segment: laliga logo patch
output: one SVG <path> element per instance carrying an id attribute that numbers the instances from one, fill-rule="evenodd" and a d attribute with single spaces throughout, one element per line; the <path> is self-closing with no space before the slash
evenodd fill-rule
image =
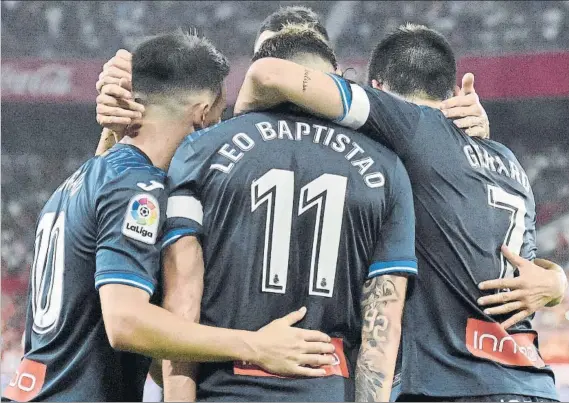
<path id="1" fill-rule="evenodd" d="M 151 201 L 148 197 L 142 197 L 138 199 L 135 199 L 132 204 L 131 213 L 132 217 L 136 220 L 138 224 L 145 226 L 152 225 L 156 221 L 157 217 L 157 213 L 156 204 Z"/>
<path id="2" fill-rule="evenodd" d="M 155 244 L 157 236 L 159 220 L 159 208 L 157 200 L 151 194 L 138 194 L 132 198 L 127 209 L 123 226 L 122 233 L 126 236 L 139 241 L 149 244 Z"/>

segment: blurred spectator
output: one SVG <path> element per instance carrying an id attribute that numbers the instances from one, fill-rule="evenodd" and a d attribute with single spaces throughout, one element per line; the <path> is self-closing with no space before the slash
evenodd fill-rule
<path id="1" fill-rule="evenodd" d="M 194 27 L 212 39 L 219 48 L 230 56 L 239 55 L 249 51 L 260 23 L 267 15 L 288 2 L 225 1 L 95 1 L 83 2 L 61 1 L 3 1 L 2 16 L 3 56 L 29 56 L 53 58 L 106 58 L 119 47 L 132 48 L 141 37 L 180 27 L 184 29 Z M 342 15 L 348 20 L 336 42 L 339 57 L 359 56 L 369 53 L 377 40 L 396 27 L 406 22 L 425 24 L 446 34 L 458 53 L 498 53 L 539 49 L 569 49 L 569 3 L 565 1 L 476 1 L 372 2 L 358 1 L 356 5 L 349 8 L 349 15 Z M 329 26 L 335 26 L 335 21 L 328 18 L 333 1 L 305 1 L 300 3 L 311 7 L 322 16 L 322 20 Z"/>

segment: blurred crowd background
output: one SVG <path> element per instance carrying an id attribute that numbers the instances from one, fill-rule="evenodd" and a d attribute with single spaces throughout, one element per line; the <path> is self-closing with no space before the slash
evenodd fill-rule
<path id="1" fill-rule="evenodd" d="M 355 1 L 258 2 L 250 1 L 1 1 L 2 99 L 2 156 L 1 163 L 2 207 L 1 258 L 2 288 L 1 299 L 2 385 L 6 382 L 19 362 L 29 273 L 32 260 L 35 220 L 43 204 L 58 185 L 94 152 L 100 131 L 95 120 L 95 81 L 103 63 L 120 48 L 132 49 L 143 36 L 174 29 L 194 27 L 207 36 L 232 60 L 234 68 L 229 79 L 229 101 L 233 100 L 252 52 L 253 45 L 260 22 L 280 6 L 296 4 L 311 7 L 322 16 L 343 67 L 360 66 L 355 76 L 361 79 L 367 56 L 377 41 L 392 29 L 405 22 L 425 24 L 446 34 L 460 58 L 460 71 L 474 71 L 478 91 L 490 118 L 493 138 L 511 147 L 524 166 L 531 181 L 538 207 L 538 236 L 539 256 L 555 260 L 569 270 L 569 78 L 569 1 L 422 1 L 373 2 Z M 533 321 L 540 332 L 542 353 L 546 361 L 554 365 L 562 397 L 569 400 L 569 296 L 562 305 L 539 313 Z M 232 116 L 230 107 L 225 116 Z"/>
<path id="2" fill-rule="evenodd" d="M 261 3 L 253 1 L 31 1 L 2 1 L 2 54 L 6 56 L 73 57 L 83 58 L 108 57 L 119 47 L 132 47 L 142 36 L 180 27 L 198 27 L 228 56 L 240 55 L 248 50 L 262 20 L 277 7 L 288 2 L 266 1 Z M 446 35 L 458 53 L 541 50 L 569 48 L 569 3 L 565 1 L 401 1 L 391 2 L 371 1 L 299 1 L 326 18 L 332 19 L 329 30 L 340 57 L 358 56 L 369 52 L 378 38 L 407 21 L 428 25 Z"/>

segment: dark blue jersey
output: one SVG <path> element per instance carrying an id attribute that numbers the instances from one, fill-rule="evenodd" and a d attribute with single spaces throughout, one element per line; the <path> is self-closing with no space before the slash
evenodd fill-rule
<path id="1" fill-rule="evenodd" d="M 103 156 L 90 159 L 57 189 L 41 211 L 37 224 L 34 261 L 31 276 L 25 336 L 25 355 L 16 376 L 4 393 L 6 397 L 16 400 L 55 401 L 141 401 L 144 383 L 150 362 L 148 358 L 134 354 L 116 351 L 108 343 L 102 316 L 98 288 L 106 284 L 123 284 L 140 288 L 152 296 L 157 284 L 160 252 L 157 241 L 166 194 L 164 190 L 165 173 L 154 167 L 145 155 L 133 146 L 118 144 Z"/>
<path id="2" fill-rule="evenodd" d="M 556 399 L 553 373 L 539 356 L 537 335 L 528 319 L 506 332 L 497 325 L 506 317 L 486 315 L 476 301 L 485 294 L 478 289 L 478 284 L 485 280 L 515 276 L 515 270 L 500 253 L 502 243 L 524 258 L 534 260 L 536 250 L 535 231 L 535 203 L 527 175 L 511 151 L 503 145 L 494 141 L 468 137 L 438 110 L 409 103 L 397 97 L 369 87 L 363 88 L 336 77 L 338 85 L 351 97 L 351 108 L 340 123 L 358 130 L 396 152 L 407 168 L 413 189 L 416 220 L 416 249 L 420 271 L 417 282 L 411 287 L 405 307 L 402 343 L 401 393 L 410 395 L 423 394 L 433 396 L 473 396 L 507 394 L 527 395 Z"/>
<path id="3" fill-rule="evenodd" d="M 253 113 L 241 116 L 189 136 L 178 149 L 171 163 L 169 175 L 173 189 L 168 202 L 165 247 L 186 235 L 196 235 L 202 239 L 205 265 L 205 277 L 201 316 L 202 324 L 236 329 L 257 330 L 271 321 L 305 305 L 309 311 L 299 326 L 322 331 L 337 339 L 338 364 L 330 369 L 331 376 L 317 379 L 286 379 L 271 377 L 245 363 L 214 363 L 201 365 L 198 394 L 200 400 L 257 401 L 277 400 L 298 401 L 342 401 L 354 399 L 354 370 L 361 337 L 360 301 L 363 283 L 370 277 L 392 273 L 415 274 L 416 270 L 414 251 L 414 221 L 410 184 L 404 167 L 395 154 L 357 133 L 312 117 L 282 113 Z"/>

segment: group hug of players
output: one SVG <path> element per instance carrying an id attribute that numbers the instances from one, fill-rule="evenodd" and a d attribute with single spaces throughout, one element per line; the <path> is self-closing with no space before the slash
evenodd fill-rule
<path id="1" fill-rule="evenodd" d="M 538 353 L 538 337 L 529 320 L 538 309 L 559 303 L 568 286 L 564 272 L 555 263 L 536 258 L 535 204 L 527 176 L 510 150 L 489 138 L 489 124 L 468 74 L 456 88 L 456 62 L 446 38 L 424 26 L 404 25 L 382 40 L 370 57 L 367 86 L 343 79 L 325 30 L 314 11 L 301 7 L 287 7 L 269 15 L 260 29 L 252 61 L 235 106 L 236 117 L 219 123 L 225 104 L 225 81 L 230 69 L 226 58 L 205 38 L 180 32 L 156 36 L 142 42 L 132 53 L 122 50 L 105 65 L 98 82 L 97 119 L 104 128 L 97 152 L 54 192 L 38 218 L 25 336 L 25 354 L 16 374 L 3 392 L 3 401 L 140 401 L 148 371 L 163 386 L 165 401 L 547 401 L 557 401 L 553 373 Z"/>

